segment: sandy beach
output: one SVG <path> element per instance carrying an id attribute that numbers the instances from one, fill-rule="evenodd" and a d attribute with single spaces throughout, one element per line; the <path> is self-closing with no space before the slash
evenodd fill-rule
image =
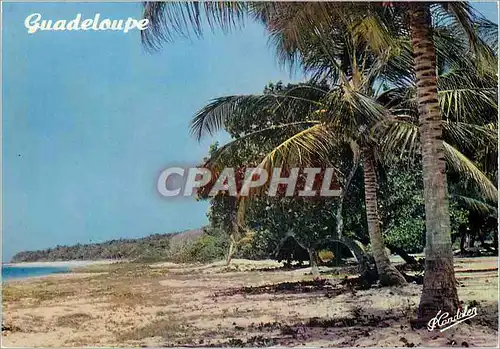
<path id="1" fill-rule="evenodd" d="M 363 291 L 340 284 L 350 273 L 346 268 L 335 268 L 324 274 L 325 281 L 318 283 L 313 281 L 308 268 L 282 271 L 278 263 L 271 261 L 234 260 L 228 268 L 222 262 L 204 265 L 110 263 L 86 265 L 68 274 L 9 282 L 3 285 L 4 326 L 2 345 L 20 347 L 137 346 L 306 346 L 310 347 L 431 346 L 497 346 L 497 311 L 498 283 L 496 258 L 456 259 L 456 269 L 460 298 L 466 305 L 478 307 L 478 316 L 444 332 L 412 329 L 409 322 L 416 312 L 422 285 L 413 284 L 400 288 L 371 288 Z"/>

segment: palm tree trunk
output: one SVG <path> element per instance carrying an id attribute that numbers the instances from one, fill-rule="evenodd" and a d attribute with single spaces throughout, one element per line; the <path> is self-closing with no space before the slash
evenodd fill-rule
<path id="1" fill-rule="evenodd" d="M 316 251 L 314 247 L 309 244 L 303 243 L 300 238 L 297 237 L 294 232 L 290 230 L 287 234 L 287 235 L 292 236 L 299 246 L 308 252 L 309 257 L 309 261 L 311 269 L 311 275 L 312 273 L 314 279 L 320 278 L 320 274 L 319 269 L 317 264 Z"/>
<path id="2" fill-rule="evenodd" d="M 374 258 L 379 277 L 380 283 L 385 286 L 400 285 L 406 284 L 406 280 L 396 268 L 390 264 L 390 261 L 386 252 L 384 243 L 378 220 L 377 185 L 377 179 L 375 169 L 375 163 L 373 150 L 366 146 L 363 149 L 364 188 L 365 186 L 365 201 L 368 230 Z"/>
<path id="3" fill-rule="evenodd" d="M 230 265 L 233 256 L 237 247 L 237 240 L 238 228 L 236 224 L 237 204 L 237 199 L 232 196 L 227 196 L 226 198 L 228 206 L 228 214 L 226 218 L 227 219 L 226 226 L 229 230 L 229 235 L 230 243 L 226 260 L 226 265 Z"/>
<path id="4" fill-rule="evenodd" d="M 344 225 L 343 216 L 343 205 L 352 181 L 359 165 L 359 156 L 355 154 L 353 164 L 342 190 L 342 194 L 339 199 L 336 215 L 336 239 L 330 240 L 332 241 L 341 243 L 349 249 L 355 258 L 358 264 L 358 269 L 362 278 L 367 276 L 370 272 L 370 267 L 368 259 L 365 253 L 361 249 L 353 240 L 343 236 L 343 229 Z"/>
<path id="5" fill-rule="evenodd" d="M 319 278 L 320 276 L 318 265 L 317 266 L 316 252 L 314 248 L 308 248 L 309 257 L 311 270 L 311 273 L 314 279 Z"/>
<path id="6" fill-rule="evenodd" d="M 417 94 L 422 150 L 424 195 L 426 218 L 426 238 L 425 259 L 426 263 L 423 290 L 418 311 L 418 318 L 422 323 L 435 316 L 439 310 L 443 312 L 455 313 L 459 305 L 453 266 L 453 257 L 447 189 L 441 120 L 436 81 L 436 58 L 431 29 L 431 19 L 429 3 L 421 2 L 413 2 L 410 6 L 412 44 L 417 88 Z"/>

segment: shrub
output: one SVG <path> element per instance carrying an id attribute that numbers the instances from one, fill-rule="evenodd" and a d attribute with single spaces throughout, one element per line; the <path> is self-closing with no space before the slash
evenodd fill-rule
<path id="1" fill-rule="evenodd" d="M 319 258 L 325 263 L 326 263 L 334 259 L 335 257 L 334 253 L 332 251 L 326 250 L 320 250 L 318 253 Z"/>
<path id="2" fill-rule="evenodd" d="M 170 261 L 178 263 L 195 263 L 197 262 L 202 263 L 211 262 L 217 260 L 223 259 L 227 249 L 227 239 L 220 235 L 211 235 L 205 234 L 200 237 L 195 239 L 176 244 L 170 248 L 169 259 Z"/>
<path id="3" fill-rule="evenodd" d="M 420 218 L 412 218 L 408 220 L 400 223 L 400 225 L 388 229 L 384 237 L 386 242 L 402 249 L 409 253 L 417 253 L 423 251 L 425 240 L 425 221 Z"/>

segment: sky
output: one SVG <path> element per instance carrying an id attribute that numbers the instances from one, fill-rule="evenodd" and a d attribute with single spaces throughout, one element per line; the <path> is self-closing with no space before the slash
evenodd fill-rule
<path id="1" fill-rule="evenodd" d="M 241 30 L 229 35 L 207 32 L 202 40 L 177 40 L 156 54 L 147 53 L 141 45 L 139 32 L 39 32 L 29 35 L 23 21 L 29 14 L 37 12 L 47 19 L 72 19 L 80 12 L 85 19 L 101 12 L 101 18 L 125 19 L 130 17 L 141 19 L 141 5 L 134 3 L 99 4 L 93 3 L 65 4 L 43 3 L 38 4 L 3 3 L 3 261 L 7 261 L 18 251 L 46 248 L 58 245 L 104 241 L 110 239 L 140 237 L 155 233 L 166 233 L 201 227 L 207 223 L 208 202 L 198 202 L 190 198 L 163 198 L 155 191 L 159 173 L 172 164 L 183 163 L 198 164 L 207 153 L 212 137 L 199 142 L 187 132 L 191 117 L 212 98 L 232 94 L 260 93 L 270 81 L 291 81 L 289 74 L 277 64 L 262 27 L 251 23 Z"/>
<path id="2" fill-rule="evenodd" d="M 179 39 L 153 54 L 146 52 L 141 44 L 138 30 L 127 33 L 109 31 L 63 32 L 37 32 L 30 35 L 24 25 L 25 18 L 32 13 L 41 13 L 45 19 L 72 19 L 80 12 L 84 18 L 92 18 L 96 12 L 113 19 L 141 18 L 141 5 L 134 3 L 3 3 L 2 160 L 2 261 L 8 261 L 16 252 L 63 245 L 104 241 L 111 239 L 140 237 L 155 233 L 166 233 L 201 227 L 207 223 L 207 203 L 185 198 L 163 198 L 155 191 L 159 172 L 171 165 L 197 163 L 204 157 L 213 138 L 206 138 L 200 143 L 189 134 L 188 129 L 192 115 L 213 98 L 224 95 L 258 93 L 271 81 L 298 81 L 300 73 L 293 77 L 277 64 L 273 51 L 261 26 L 250 22 L 241 30 L 228 34 L 206 32 L 203 39 L 183 40 Z M 496 6 L 493 2 L 474 5 L 485 15 L 496 22 Z"/>

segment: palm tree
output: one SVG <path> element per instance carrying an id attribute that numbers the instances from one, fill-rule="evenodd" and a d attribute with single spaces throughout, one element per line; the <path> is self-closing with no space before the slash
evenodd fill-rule
<path id="1" fill-rule="evenodd" d="M 382 285 L 401 285 L 406 283 L 404 277 L 391 265 L 385 247 L 380 229 L 378 213 L 376 168 L 374 154 L 376 145 L 369 139 L 370 125 L 385 118 L 388 112 L 373 98 L 368 95 L 373 89 L 373 84 L 376 80 L 377 74 L 369 69 L 368 65 L 384 67 L 381 62 L 375 61 L 370 65 L 368 61 L 377 59 L 368 54 L 355 54 L 355 52 L 366 52 L 363 46 L 351 40 L 352 38 L 344 34 L 339 34 L 338 43 L 341 44 L 336 52 L 327 52 L 320 50 L 309 55 L 310 60 L 322 53 L 324 59 L 330 59 L 330 63 L 335 71 L 334 80 L 336 80 L 334 87 L 327 90 L 322 90 L 315 86 L 305 86 L 297 88 L 294 93 L 286 94 L 285 99 L 293 99 L 300 104 L 312 102 L 312 115 L 318 114 L 322 118 L 306 129 L 297 131 L 267 154 L 259 165 L 269 170 L 275 164 L 289 166 L 299 161 L 294 160 L 306 154 L 312 157 L 328 154 L 328 145 L 335 143 L 333 139 L 360 147 L 363 164 L 365 184 L 365 202 L 369 234 L 379 278 Z M 253 118 L 253 113 L 248 111 L 260 103 L 262 107 L 269 107 L 263 102 L 269 100 L 276 102 L 275 96 L 256 96 L 228 98 L 221 98 L 200 111 L 193 120 L 193 129 L 198 136 L 206 130 L 213 132 L 215 128 L 236 115 Z M 342 57 L 345 72 L 338 67 L 335 61 L 328 58 L 335 55 Z M 289 112 L 296 113 L 297 104 L 287 101 Z M 317 101 L 311 99 L 311 90 L 318 96 L 318 88 L 323 96 Z M 250 105 L 254 100 L 254 106 Z"/>
<path id="2" fill-rule="evenodd" d="M 420 136 L 422 145 L 424 193 L 426 220 L 426 236 L 424 285 L 417 316 L 425 321 L 441 311 L 453 313 L 459 308 L 459 302 L 454 274 L 449 208 L 443 144 L 442 137 L 441 119 L 436 80 L 436 57 L 434 45 L 432 38 L 430 9 L 428 5 L 411 4 L 410 8 L 412 43 L 417 90 L 420 125 Z"/>
<path id="3" fill-rule="evenodd" d="M 455 312 L 459 305 L 454 274 L 447 183 L 445 165 L 446 159 L 452 167 L 473 165 L 472 163 L 460 158 L 458 150 L 447 142 L 443 142 L 443 132 L 449 136 L 464 136 L 456 129 L 467 128 L 468 138 L 477 131 L 486 133 L 476 137 L 484 137 L 493 145 L 498 137 L 483 126 L 474 130 L 474 125 L 464 124 L 454 120 L 454 129 L 450 129 L 449 110 L 454 106 L 448 98 L 452 98 L 455 106 L 462 110 L 466 110 L 465 116 L 478 118 L 482 115 L 476 110 L 468 110 L 475 99 L 482 99 L 485 105 L 496 105 L 496 78 L 494 86 L 466 86 L 461 90 L 440 90 L 436 72 L 436 56 L 430 23 L 430 16 L 428 4 L 413 4 L 411 27 L 414 52 L 416 80 L 416 103 L 418 107 L 418 119 L 413 119 L 413 133 L 418 125 L 422 154 L 426 223 L 425 270 L 423 291 L 418 311 L 418 325 L 424 324 L 439 311 Z M 496 202 L 497 190 L 490 181 L 480 178 L 484 196 Z M 474 76 L 461 77 L 455 72 L 448 73 L 448 78 L 463 79 L 479 77 L 481 73 L 476 68 Z M 473 176 L 475 172 L 482 177 L 476 169 L 467 172 Z M 442 78 L 443 83 L 448 79 Z M 457 94 L 452 97 L 450 93 Z"/>
<path id="4" fill-rule="evenodd" d="M 426 269 L 423 291 L 417 317 L 424 323 L 440 310 L 454 313 L 459 305 L 454 275 L 445 169 L 445 146 L 442 142 L 442 128 L 437 87 L 436 58 L 433 27 L 431 21 L 431 7 L 438 21 L 450 21 L 457 31 L 466 36 L 479 62 L 486 63 L 485 68 L 491 67 L 491 51 L 482 39 L 476 27 L 489 28 L 486 38 L 496 37 L 496 29 L 487 21 L 476 16 L 469 4 L 464 2 L 436 3 L 415 2 L 408 4 L 399 4 L 386 11 L 395 13 L 393 24 L 388 23 L 385 16 L 376 5 L 368 4 L 362 9 L 361 13 L 357 12 L 354 5 L 342 6 L 335 6 L 337 11 L 330 9 L 330 13 L 337 13 L 349 6 L 351 14 L 343 12 L 349 20 L 356 24 L 353 30 L 356 34 L 366 37 L 374 50 L 381 52 L 390 46 L 391 39 L 390 30 L 399 25 L 400 34 L 405 34 L 404 28 L 409 28 L 412 39 L 411 46 L 414 59 L 413 70 L 416 80 L 420 126 L 420 132 L 423 160 L 424 196 L 426 212 Z M 323 21 L 326 17 L 326 21 L 320 24 L 314 19 L 318 12 L 324 13 L 319 4 L 316 11 L 310 10 L 297 14 L 296 9 L 284 14 L 278 10 L 265 11 L 263 19 L 273 35 L 279 50 L 284 58 L 289 60 L 307 44 L 307 37 L 303 34 L 326 24 L 335 26 L 333 19 L 338 20 L 338 16 L 317 16 L 318 20 Z M 449 52 L 451 57 L 455 52 Z"/>
<path id="5" fill-rule="evenodd" d="M 277 46 L 280 57 L 293 61 L 299 51 L 308 46 L 309 37 L 302 34 L 313 32 L 320 27 L 335 28 L 340 22 L 358 35 L 366 37 L 375 51 L 383 52 L 394 41 L 388 30 L 397 27 L 402 35 L 411 33 L 414 58 L 414 73 L 416 77 L 423 156 L 424 195 L 426 206 L 426 270 L 418 317 L 424 322 L 436 314 L 438 309 L 453 313 L 459 305 L 454 276 L 445 170 L 445 148 L 441 141 L 442 130 L 436 82 L 436 53 L 433 41 L 433 29 L 431 21 L 431 11 L 456 25 L 458 31 L 467 36 L 478 61 L 487 61 L 493 55 L 481 38 L 491 38 L 492 29 L 497 30 L 491 23 L 474 15 L 470 4 L 463 2 L 441 3 L 413 3 L 401 4 L 382 10 L 380 5 L 369 3 L 313 3 L 301 4 L 279 3 L 248 3 L 218 2 L 201 5 L 194 3 L 167 5 L 163 3 L 146 3 L 144 15 L 152 21 L 151 31 L 144 33 L 144 41 L 152 47 L 170 38 L 174 32 L 183 32 L 192 25 L 196 34 L 202 33 L 200 16 L 203 12 L 211 24 L 218 24 L 225 30 L 230 29 L 243 18 L 245 10 L 264 22 Z"/>

